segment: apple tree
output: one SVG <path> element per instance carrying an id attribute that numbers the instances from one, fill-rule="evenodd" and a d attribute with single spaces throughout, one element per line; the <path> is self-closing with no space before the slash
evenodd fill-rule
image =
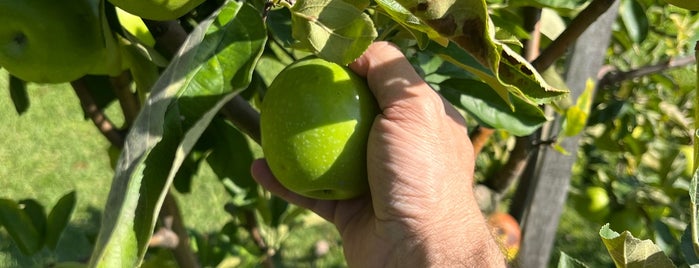
<path id="1" fill-rule="evenodd" d="M 687 68 L 671 73 L 669 69 L 695 63 L 689 55 L 699 23 L 694 4 L 670 1 L 679 6 L 669 6 L 662 0 L 489 1 L 479 0 L 303 0 L 243 1 L 221 0 L 110 0 L 72 0 L 58 5 L 48 0 L 0 1 L 0 65 L 11 74 L 9 89 L 19 114 L 29 106 L 25 83 L 71 83 L 87 117 L 111 144 L 110 155 L 114 160 L 114 177 L 89 265 L 104 267 L 140 266 L 153 247 L 169 247 L 180 267 L 215 266 L 234 254 L 245 267 L 260 264 L 270 268 L 281 263 L 281 249 L 265 233 L 296 229 L 304 211 L 270 195 L 254 183 L 248 170 L 253 159 L 259 157 L 260 125 L 258 108 L 276 75 L 287 66 L 311 55 L 343 65 L 353 62 L 373 41 L 384 40 L 397 44 L 431 86 L 465 114 L 478 157 L 476 186 L 484 213 L 497 214 L 509 209 L 522 226 L 523 233 L 507 224 L 523 241 L 519 256 L 508 247 L 510 260 L 530 264 L 531 236 L 551 237 L 570 188 L 572 206 L 601 228 L 600 235 L 614 262 L 621 267 L 633 261 L 672 266 L 674 262 L 697 263 L 696 181 L 688 178 L 695 175 L 697 149 L 690 147 L 695 135 L 691 117 L 697 85 Z M 221 205 L 232 216 L 213 242 L 196 233 L 189 235 L 171 191 L 187 193 L 199 166 L 208 164 L 230 196 L 230 202 Z M 0 223 L 28 255 L 55 240 L 41 237 L 61 232 L 74 202 L 69 194 L 46 216 L 41 205 L 26 201 L 0 200 Z M 565 169 L 566 177 L 553 199 L 533 194 L 545 188 L 536 182 L 536 166 L 545 165 L 548 158 L 536 156 L 542 147 L 556 152 L 547 156 L 581 156 L 575 167 Z M 577 57 L 598 59 L 603 68 L 583 64 L 582 87 L 572 85 L 570 62 Z M 588 45 L 578 38 L 594 26 L 604 30 L 612 41 Z M 547 230 L 535 229 L 537 210 L 557 211 Z M 125 123 L 116 125 L 103 110 L 112 103 L 118 103 Z M 577 45 L 597 48 L 595 56 L 568 51 Z M 561 254 L 559 265 L 575 265 L 574 255 Z M 590 26 L 605 14 L 612 14 L 611 24 Z M 44 25 L 32 21 L 53 16 L 56 23 Z M 642 249 L 648 254 L 629 254 L 627 249 Z M 169 235 L 177 237 L 175 242 L 163 238 Z"/>

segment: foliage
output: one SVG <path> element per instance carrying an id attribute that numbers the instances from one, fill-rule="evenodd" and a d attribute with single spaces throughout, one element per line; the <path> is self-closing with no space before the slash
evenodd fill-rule
<path id="1" fill-rule="evenodd" d="M 103 0 L 99 6 L 109 26 L 103 36 L 120 47 L 111 55 L 124 61 L 121 75 L 86 76 L 72 83 L 85 112 L 112 145 L 115 174 L 90 265 L 103 267 L 154 266 L 194 252 L 200 264 L 210 266 L 233 262 L 242 266 L 283 264 L 285 234 L 303 226 L 304 211 L 270 195 L 255 184 L 248 171 L 254 157 L 260 157 L 254 142 L 259 142 L 256 107 L 264 98 L 265 91 L 282 68 L 302 58 L 313 55 L 345 65 L 357 58 L 373 40 L 388 40 L 398 45 L 431 86 L 467 115 L 469 124 L 496 130 L 498 134 L 479 159 L 479 175 L 486 177 L 504 165 L 513 138 L 532 134 L 553 117 L 541 107 L 549 107 L 565 119 L 560 127 L 563 138 L 583 134 L 572 192 L 575 196 L 594 186 L 606 189 L 611 205 L 604 221 L 636 219 L 642 226 L 632 235 L 654 239 L 657 246 L 640 243 L 654 252 L 664 251 L 672 262 L 690 261 L 693 256 L 687 249 L 697 238 L 687 238 L 687 226 L 696 226 L 695 216 L 683 209 L 696 185 L 689 182 L 693 171 L 686 159 L 697 159 L 691 149 L 693 100 L 696 95 L 691 70 L 681 69 L 670 72 L 652 72 L 640 78 L 628 79 L 633 70 L 683 57 L 699 37 L 691 34 L 699 27 L 699 15 L 677 7 L 668 7 L 656 0 L 623 0 L 606 63 L 615 70 L 574 101 L 566 100 L 567 88 L 556 71 L 564 67 L 560 62 L 545 73 L 522 56 L 526 50 L 520 41 L 532 38 L 525 24 L 525 7 L 543 8 L 550 24 L 565 30 L 588 1 L 482 1 L 347 0 L 251 1 L 209 0 L 171 24 L 132 17 Z M 176 234 L 193 241 L 170 252 L 152 246 L 154 230 L 177 232 L 175 225 L 164 220 L 172 188 L 183 193 L 189 193 L 194 175 L 204 164 L 210 167 L 231 199 L 222 205 L 231 217 L 218 233 Z M 76 201 L 71 193 L 47 215 L 37 201 L 0 199 L 0 222 L 25 254 L 34 254 L 44 245 L 53 249 Z M 604 227 L 600 233 L 616 264 L 622 266 L 625 256 L 618 251 L 636 244 L 627 231 L 619 235 Z M 30 106 L 25 83 L 11 76 L 9 87 L 17 113 L 23 113 Z M 118 102 L 125 122 L 120 127 L 105 118 L 104 108 Z M 543 30 L 542 47 L 551 44 L 561 32 L 553 27 Z M 580 263 L 562 253 L 559 267 L 578 267 Z M 643 261 L 656 261 L 657 255 L 645 254 L 632 256 Z M 611 224 L 614 228 L 633 229 L 629 223 Z"/>

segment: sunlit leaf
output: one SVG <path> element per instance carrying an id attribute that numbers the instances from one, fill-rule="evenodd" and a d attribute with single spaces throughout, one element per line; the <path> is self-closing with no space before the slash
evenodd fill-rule
<path id="1" fill-rule="evenodd" d="M 250 83 L 252 72 L 266 41 L 266 32 L 260 13 L 250 5 L 228 1 L 209 18 L 203 21 L 192 31 L 171 63 L 154 86 L 151 94 L 140 113 L 127 138 L 123 152 L 119 161 L 105 210 L 102 227 L 91 260 L 91 266 L 108 267 L 137 267 L 144 256 L 161 205 L 174 177 L 184 160 L 219 109 Z"/>
<path id="2" fill-rule="evenodd" d="M 298 46 L 314 52 L 321 58 L 343 65 L 349 64 L 361 55 L 378 35 L 371 19 L 357 7 L 342 0 L 299 0 L 291 7 L 292 17 L 292 34 L 299 42 Z"/>
<path id="3" fill-rule="evenodd" d="M 662 250 L 650 240 L 641 240 L 634 237 L 630 232 L 625 231 L 620 234 L 610 229 L 608 223 L 600 229 L 600 236 L 609 253 L 617 267 L 654 267 L 659 268 L 672 267 L 676 267 L 668 257 L 664 254 Z"/>
<path id="4" fill-rule="evenodd" d="M 454 48 L 433 49 L 435 53 L 475 74 L 494 89 L 509 104 L 509 93 L 531 102 L 539 104 L 547 103 L 565 95 L 567 91 L 553 88 L 544 81 L 540 74 L 523 58 L 507 46 L 495 40 L 495 30 L 489 15 L 487 6 L 484 0 L 443 1 L 433 0 L 422 1 L 412 0 L 395 0 L 400 4 L 427 25 L 431 27 L 442 36 L 449 39 L 471 55 L 471 59 L 461 56 Z M 472 68 L 477 66 L 469 62 L 461 62 L 461 58 L 469 61 L 474 60 L 480 64 L 483 68 Z M 484 67 L 489 72 L 481 72 Z"/>
<path id="5" fill-rule="evenodd" d="M 568 137 L 575 136 L 583 130 L 587 123 L 592 103 L 593 94 L 595 87 L 593 80 L 588 80 L 585 89 L 578 98 L 575 105 L 568 108 L 565 113 L 565 117 L 562 126 L 562 136 L 566 136 Z"/>
<path id="6" fill-rule="evenodd" d="M 409 29 L 424 33 L 431 39 L 443 46 L 447 46 L 449 42 L 448 38 L 443 37 L 431 27 L 425 24 L 418 18 L 409 11 L 407 10 L 395 0 L 377 0 L 376 3 L 396 22 Z"/>
<path id="7" fill-rule="evenodd" d="M 588 266 L 576 259 L 570 256 L 563 252 L 560 252 L 559 262 L 558 263 L 557 267 L 560 268 L 583 268 L 588 267 Z"/>

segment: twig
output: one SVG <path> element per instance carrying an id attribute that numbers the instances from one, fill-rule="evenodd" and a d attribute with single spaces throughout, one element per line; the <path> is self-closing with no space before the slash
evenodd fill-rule
<path id="1" fill-rule="evenodd" d="M 260 144 L 261 140 L 260 127 L 260 115 L 244 98 L 239 95 L 224 105 L 221 111 L 223 115 L 241 131 L 251 137 L 256 142 Z"/>
<path id="2" fill-rule="evenodd" d="M 168 58 L 172 58 L 177 52 L 186 39 L 188 34 L 182 26 L 176 21 L 153 21 L 143 19 L 144 22 L 156 41 L 155 49 L 162 53 Z"/>
<path id="3" fill-rule="evenodd" d="M 602 15 L 605 11 L 609 9 L 616 0 L 593 0 L 590 4 L 575 17 L 567 28 L 562 32 L 560 36 L 553 41 L 532 63 L 533 66 L 536 70 L 541 71 L 545 70 L 564 54 L 566 51 L 588 27 Z"/>
<path id="4" fill-rule="evenodd" d="M 141 108 L 138 100 L 131 90 L 131 80 L 130 72 L 126 71 L 115 77 L 110 77 L 110 81 L 113 89 L 116 95 L 122 110 L 125 120 L 125 125 L 124 127 L 128 128 L 132 125 L 138 114 Z"/>
<path id="5" fill-rule="evenodd" d="M 81 78 L 70 83 L 73 88 L 80 101 L 82 108 L 98 129 L 109 141 L 114 147 L 122 148 L 125 140 L 125 133 L 122 133 L 104 113 L 97 105 L 89 90 L 84 78 Z"/>
<path id="6" fill-rule="evenodd" d="M 248 231 L 258 248 L 262 251 L 263 255 L 262 263 L 263 267 L 269 268 L 273 268 L 274 264 L 271 257 L 276 253 L 270 248 L 268 246 L 261 234 L 259 228 L 257 219 L 253 210 L 246 210 L 244 213 L 246 220 L 244 227 Z"/>
<path id="7" fill-rule="evenodd" d="M 262 264 L 266 267 L 275 267 L 271 257 L 276 253 L 268 246 L 261 233 L 259 227 L 259 223 L 255 214 L 253 210 L 246 209 L 242 211 L 237 207 L 231 203 L 227 203 L 224 207 L 224 210 L 229 213 L 233 217 L 239 219 L 243 228 L 248 232 L 252 240 L 258 248 L 263 254 Z"/>
<path id="8" fill-rule="evenodd" d="M 166 225 L 171 224 L 171 230 L 178 236 L 178 244 L 172 249 L 174 257 L 180 268 L 196 268 L 200 266 L 195 255 L 190 246 L 189 237 L 188 233 L 182 219 L 181 213 L 177 202 L 169 191 L 168 192 L 163 203 L 161 211 L 159 216 L 162 221 L 166 223 Z"/>
<path id="9" fill-rule="evenodd" d="M 541 9 L 533 7 L 525 7 L 523 13 L 524 11 L 524 28 L 528 31 L 530 35 L 530 39 L 524 44 L 525 50 L 525 58 L 529 61 L 536 59 L 540 55 L 539 50 L 540 50 L 541 36 L 540 27 Z"/>
<path id="10" fill-rule="evenodd" d="M 641 67 L 637 69 L 621 72 L 615 71 L 614 67 L 606 69 L 604 73 L 600 74 L 601 78 L 598 84 L 599 89 L 611 85 L 616 84 L 622 81 L 628 80 L 648 75 L 666 71 L 670 69 L 682 67 L 696 63 L 696 56 L 692 55 L 676 59 L 671 59 L 657 64 Z"/>

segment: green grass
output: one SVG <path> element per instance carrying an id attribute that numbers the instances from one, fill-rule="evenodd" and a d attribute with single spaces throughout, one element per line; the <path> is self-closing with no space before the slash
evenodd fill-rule
<path id="1" fill-rule="evenodd" d="M 98 232 L 101 216 L 110 187 L 113 174 L 106 151 L 109 145 L 107 141 L 97 130 L 91 121 L 85 119 L 79 101 L 68 84 L 54 85 L 44 85 L 30 84 L 28 90 L 31 102 L 29 110 L 21 116 L 17 114 L 10 98 L 7 82 L 7 73 L 0 71 L 0 156 L 0 198 L 19 200 L 27 198 L 35 199 L 49 210 L 59 198 L 73 190 L 77 192 L 77 206 L 70 223 L 63 235 L 55 253 L 44 250 L 32 257 L 23 256 L 12 242 L 4 229 L 0 227 L 0 267 L 43 267 L 52 261 L 83 261 L 90 257 L 92 242 Z M 180 204 L 186 226 L 200 233 L 217 232 L 231 218 L 222 207 L 230 198 L 209 168 L 204 164 L 193 181 L 191 194 L 174 194 Z M 323 239 L 331 243 L 330 253 L 313 262 L 323 267 L 345 266 L 338 240 L 337 231 L 328 223 L 315 220 L 311 224 L 295 230 L 281 243 L 285 266 L 306 266 L 310 264 L 308 256 L 316 241 Z M 106 112 L 111 115 L 118 115 L 118 109 L 113 107 Z M 121 119 L 115 116 L 114 120 L 118 123 Z"/>
<path id="2" fill-rule="evenodd" d="M 24 267 L 38 266 L 48 258 L 79 260 L 89 256 L 90 248 L 87 236 L 97 233 L 99 216 L 107 195 L 112 175 L 109 166 L 109 161 L 105 151 L 107 144 L 90 121 L 85 121 L 78 101 L 68 85 L 52 86 L 32 85 L 28 89 L 32 105 L 22 117 L 17 114 L 10 99 L 6 79 L 7 75 L 3 72 L 0 77 L 0 131 L 0 197 L 18 200 L 32 197 L 49 209 L 63 195 L 75 189 L 78 198 L 76 211 L 55 256 L 43 252 L 35 258 L 23 258 L 8 240 L 6 234 L 0 240 L 0 266 L 5 267 L 19 266 Z"/>

